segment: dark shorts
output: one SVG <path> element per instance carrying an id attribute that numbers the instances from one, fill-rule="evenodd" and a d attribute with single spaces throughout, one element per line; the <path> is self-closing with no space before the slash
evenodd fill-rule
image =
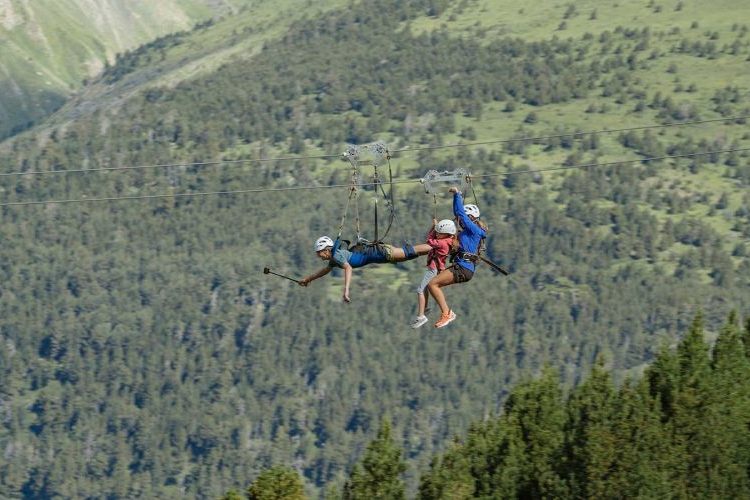
<path id="1" fill-rule="evenodd" d="M 366 245 L 362 250 L 354 252 L 350 261 L 351 267 L 361 267 L 370 264 L 391 262 L 391 250 L 389 245 Z"/>
<path id="2" fill-rule="evenodd" d="M 474 272 L 467 269 L 457 264 L 454 264 L 447 269 L 450 269 L 453 275 L 454 283 L 462 283 L 470 281 L 472 279 Z"/>

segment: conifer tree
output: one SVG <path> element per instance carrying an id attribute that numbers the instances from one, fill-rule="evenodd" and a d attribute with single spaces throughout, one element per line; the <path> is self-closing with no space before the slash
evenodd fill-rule
<path id="1" fill-rule="evenodd" d="M 222 496 L 220 500 L 244 500 L 241 494 L 235 490 L 231 490 L 226 493 L 226 494 Z"/>
<path id="2" fill-rule="evenodd" d="M 551 369 L 546 369 L 540 378 L 517 387 L 509 397 L 504 409 L 504 414 L 497 420 L 472 426 L 466 442 L 463 446 L 456 443 L 442 458 L 433 460 L 430 472 L 424 476 L 420 485 L 419 498 L 426 499 L 485 497 L 499 497 L 506 498 L 519 497 L 532 498 L 565 496 L 565 485 L 558 472 L 563 441 L 564 410 L 559 380 Z"/>
<path id="3" fill-rule="evenodd" d="M 614 415 L 616 394 L 608 372 L 604 368 L 600 357 L 588 378 L 569 398 L 567 407 L 568 419 L 566 426 L 566 467 L 572 495 L 577 498 L 604 498 L 608 492 L 607 477 L 615 464 L 617 448 L 617 442 L 612 423 Z"/>
<path id="4" fill-rule="evenodd" d="M 261 473 L 255 481 L 250 486 L 247 491 L 247 496 L 249 500 L 305 500 L 304 487 L 299 475 L 296 471 L 287 467 L 280 466 L 276 466 Z"/>
<path id="5" fill-rule="evenodd" d="M 644 378 L 638 382 L 628 381 L 620 388 L 615 399 L 613 416 L 611 425 L 615 436 L 615 458 L 611 472 L 606 482 L 608 490 L 623 498 L 665 498 L 670 496 L 670 457 L 668 436 L 663 432 L 660 401 L 650 394 L 648 381 Z"/>
<path id="6" fill-rule="evenodd" d="M 645 376 L 648 382 L 650 392 L 653 397 L 655 397 L 660 406 L 659 410 L 663 421 L 668 421 L 673 418 L 675 410 L 675 400 L 677 391 L 679 367 L 677 355 L 673 350 L 665 347 L 659 353 L 654 361 L 648 369 Z"/>
<path id="7" fill-rule="evenodd" d="M 497 468 L 493 473 L 493 490 L 509 496 L 529 498 L 558 497 L 563 494 L 563 482 L 558 472 L 560 468 L 563 442 L 564 409 L 559 379 L 551 369 L 547 368 L 539 379 L 519 387 L 511 394 L 505 406 L 505 413 L 501 419 L 502 437 L 493 453 L 491 461 L 498 464 Z"/>
<path id="8" fill-rule="evenodd" d="M 706 453 L 713 445 L 711 441 L 711 428 L 714 424 L 711 406 L 712 397 L 710 383 L 711 371 L 708 347 L 704 339 L 704 329 L 703 316 L 700 312 L 695 318 L 687 334 L 677 347 L 677 360 L 678 364 L 677 389 L 674 402 L 674 416 L 668 425 L 672 440 L 674 481 L 673 488 L 679 493 L 702 496 L 710 494 L 710 465 L 704 458 Z"/>
<path id="9" fill-rule="evenodd" d="M 430 472 L 421 477 L 417 499 L 422 500 L 436 500 L 447 498 L 458 500 L 472 498 L 475 490 L 474 485 L 475 481 L 471 473 L 471 463 L 464 446 L 456 441 L 443 456 L 433 458 L 430 468 Z"/>
<path id="10" fill-rule="evenodd" d="M 745 320 L 745 327 L 742 333 L 742 339 L 744 346 L 746 357 L 750 358 L 750 315 Z"/>
<path id="11" fill-rule="evenodd" d="M 395 444 L 391 435 L 391 425 L 388 420 L 384 420 L 381 425 L 376 438 L 368 445 L 361 463 L 357 464 L 344 487 L 343 496 L 344 500 L 396 500 L 405 498 L 405 487 L 401 476 L 407 468 L 401 457 L 401 449 Z"/>
<path id="12" fill-rule="evenodd" d="M 711 379 L 711 425 L 708 429 L 712 445 L 702 452 L 709 469 L 709 483 L 712 493 L 721 496 L 750 497 L 750 487 L 748 475 L 748 466 L 750 462 L 750 375 L 750 361 L 745 354 L 737 314 L 732 312 L 718 337 L 713 349 L 712 363 L 713 371 Z"/>

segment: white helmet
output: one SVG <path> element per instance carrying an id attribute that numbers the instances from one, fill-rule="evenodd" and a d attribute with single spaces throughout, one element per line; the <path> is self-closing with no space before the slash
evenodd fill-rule
<path id="1" fill-rule="evenodd" d="M 468 205 L 464 205 L 464 210 L 467 215 L 472 216 L 476 218 L 480 218 L 480 213 L 479 209 L 476 205 L 472 204 L 466 204 Z"/>
<path id="2" fill-rule="evenodd" d="M 334 243 L 330 237 L 326 236 L 322 236 L 316 240 L 314 247 L 316 252 L 323 250 L 329 247 L 333 247 Z"/>
<path id="3" fill-rule="evenodd" d="M 435 228 L 435 232 L 440 233 L 454 235 L 456 234 L 456 226 L 453 220 L 445 219 L 436 223 Z"/>

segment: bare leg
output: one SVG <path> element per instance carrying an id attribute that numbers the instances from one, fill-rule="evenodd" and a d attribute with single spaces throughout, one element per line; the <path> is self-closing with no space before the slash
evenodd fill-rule
<path id="1" fill-rule="evenodd" d="M 392 262 L 398 262 L 405 261 L 406 257 L 405 253 L 402 248 L 397 247 L 393 246 L 391 252 Z"/>
<path id="2" fill-rule="evenodd" d="M 412 245 L 417 255 L 425 255 L 429 253 L 432 248 L 431 246 L 425 243 L 420 244 Z"/>
<path id="3" fill-rule="evenodd" d="M 429 282 L 428 287 L 430 293 L 440 307 L 442 314 L 447 314 L 450 310 L 447 304 L 444 294 L 441 289 L 442 287 L 450 285 L 454 283 L 454 277 L 452 271 L 449 269 L 445 269 Z"/>
<path id="4" fill-rule="evenodd" d="M 427 295 L 426 292 L 422 292 L 424 293 L 418 293 L 418 316 L 423 316 L 425 313 L 427 299 Z"/>
<path id="5" fill-rule="evenodd" d="M 408 260 L 405 251 L 400 247 L 392 246 L 392 250 L 391 254 L 392 258 L 392 262 L 399 262 L 403 261 Z M 426 255 L 431 249 L 430 245 L 426 244 L 418 244 L 413 246 L 416 255 Z"/>

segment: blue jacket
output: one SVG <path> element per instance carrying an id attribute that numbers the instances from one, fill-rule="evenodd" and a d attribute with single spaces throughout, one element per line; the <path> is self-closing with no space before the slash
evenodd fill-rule
<path id="1" fill-rule="evenodd" d="M 460 193 L 454 193 L 453 208 L 454 214 L 459 220 L 462 229 L 458 234 L 459 248 L 459 252 L 465 252 L 473 254 L 477 254 L 482 238 L 486 237 L 487 233 L 464 212 L 464 203 Z M 470 261 L 457 257 L 454 262 L 460 266 L 474 272 L 476 266 Z"/>

